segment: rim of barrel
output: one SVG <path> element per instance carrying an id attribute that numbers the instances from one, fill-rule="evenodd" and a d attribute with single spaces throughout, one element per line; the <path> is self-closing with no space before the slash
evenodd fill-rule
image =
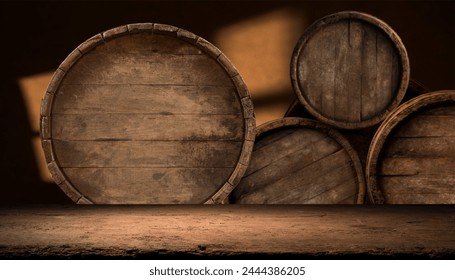
<path id="1" fill-rule="evenodd" d="M 425 93 L 406 102 L 401 105 L 387 117 L 377 130 L 371 142 L 367 157 L 365 174 L 367 185 L 367 191 L 371 202 L 375 204 L 384 204 L 385 200 L 382 191 L 378 185 L 377 176 L 377 171 L 378 161 L 384 146 L 395 127 L 414 113 L 429 106 L 432 106 L 445 103 L 445 102 L 450 101 L 455 103 L 455 90 L 442 90 L 433 92 Z"/>
<path id="2" fill-rule="evenodd" d="M 229 194 L 240 180 L 248 165 L 252 153 L 255 136 L 255 130 L 256 124 L 252 100 L 246 85 L 243 79 L 238 71 L 228 58 L 216 47 L 205 39 L 186 30 L 171 25 L 156 23 L 133 23 L 116 27 L 97 34 L 86 40 L 73 50 L 58 67 L 49 83 L 41 101 L 40 120 L 40 133 L 42 145 L 49 170 L 55 182 L 64 192 L 69 197 L 75 202 L 79 204 L 94 204 L 91 200 L 86 197 L 74 187 L 64 174 L 61 169 L 53 147 L 51 120 L 54 97 L 58 90 L 66 74 L 77 61 L 97 46 L 119 37 L 144 32 L 172 36 L 183 40 L 195 46 L 216 60 L 217 62 L 229 76 L 236 90 L 243 114 L 244 122 L 244 140 L 237 164 L 223 185 L 206 200 L 200 203 L 214 204 L 221 203 Z"/>
<path id="3" fill-rule="evenodd" d="M 259 139 L 266 134 L 276 129 L 294 127 L 302 127 L 315 129 L 328 135 L 341 145 L 344 150 L 348 153 L 355 171 L 357 182 L 359 187 L 356 202 L 358 204 L 363 204 L 366 191 L 366 186 L 364 174 L 360 159 L 356 151 L 346 138 L 339 132 L 335 129 L 325 124 L 318 121 L 305 118 L 295 117 L 287 117 L 269 121 L 260 125 L 256 129 L 256 139 Z"/>
<path id="4" fill-rule="evenodd" d="M 347 129 L 358 129 L 372 126 L 384 120 L 391 111 L 398 107 L 405 94 L 410 78 L 410 64 L 408 55 L 405 47 L 401 39 L 395 31 L 386 23 L 380 19 L 372 15 L 363 12 L 353 11 L 341 11 L 321 18 L 312 23 L 303 33 L 299 39 L 293 51 L 291 58 L 290 69 L 291 83 L 297 97 L 307 110 L 319 120 L 338 128 Z M 373 25 L 382 30 L 392 42 L 399 54 L 401 67 L 401 75 L 400 84 L 398 88 L 395 97 L 386 109 L 380 114 L 378 114 L 371 118 L 357 122 L 352 122 L 338 121 L 324 116 L 307 101 L 303 92 L 300 88 L 298 81 L 298 59 L 303 48 L 306 43 L 320 28 L 344 19 L 355 19 L 363 21 Z"/>

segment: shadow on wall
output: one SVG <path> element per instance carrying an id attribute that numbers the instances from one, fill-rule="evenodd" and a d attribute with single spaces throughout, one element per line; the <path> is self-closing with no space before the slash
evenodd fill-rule
<path id="1" fill-rule="evenodd" d="M 95 34 L 120 25 L 137 22 L 159 22 L 183 28 L 203 37 L 219 47 L 232 61 L 246 81 L 254 102 L 258 124 L 283 116 L 294 97 L 289 79 L 289 61 L 295 44 L 306 27 L 320 17 L 343 10 L 355 10 L 370 13 L 389 23 L 401 37 L 407 48 L 411 63 L 411 76 L 433 90 L 454 88 L 454 4 L 450 2 L 321 2 L 244 1 L 222 2 L 168 2 L 145 2 L 30 2 L 24 3 L 0 2 L 0 27 L 3 38 L 0 48 L 4 57 L 1 68 L 0 122 L 1 126 L 0 161 L 0 204 L 36 203 L 72 203 L 50 179 L 42 156 L 39 139 L 39 102 L 53 71 L 76 46 Z"/>

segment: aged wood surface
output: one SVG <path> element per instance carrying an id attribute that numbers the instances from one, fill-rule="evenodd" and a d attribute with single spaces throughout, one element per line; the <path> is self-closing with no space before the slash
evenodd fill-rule
<path id="1" fill-rule="evenodd" d="M 404 95 L 409 79 L 409 62 L 405 48 L 398 36 L 388 25 L 373 16 L 356 12 L 341 12 L 323 18 L 312 24 L 302 36 L 295 48 L 291 63 L 291 78 L 294 89 L 299 99 L 314 116 L 324 122 L 339 128 L 350 129 L 358 129 L 372 126 L 383 120 L 389 111 L 397 107 Z"/>
<path id="2" fill-rule="evenodd" d="M 94 36 L 82 44 L 61 64 L 49 86 L 42 103 L 42 138 L 47 161 L 51 162 L 56 181 L 76 203 L 111 203 L 220 203 L 240 179 L 251 154 L 255 123 L 252 105 L 247 89 L 238 72 L 221 52 L 208 42 L 189 32 L 172 26 L 144 23 L 119 27 Z"/>
<path id="3" fill-rule="evenodd" d="M 250 204 L 309 204 L 362 203 L 365 190 L 363 172 L 359 158 L 345 139 L 337 132 L 315 121 L 299 118 L 285 118 L 267 123 L 257 128 L 257 136 L 250 164 L 244 176 L 231 196 L 231 203 Z"/>
<path id="4" fill-rule="evenodd" d="M 263 205 L 233 205 L 165 206 L 149 205 L 143 206 L 80 205 L 74 206 L 0 207 L 0 258 L 137 258 L 218 257 L 223 258 L 248 256 L 278 258 L 282 257 L 335 258 L 357 257 L 368 258 L 452 258 L 455 254 L 455 206 L 418 206 L 332 205 L 328 206 L 314 205 L 285 206 Z"/>
<path id="5" fill-rule="evenodd" d="M 339 129 L 338 131 L 349 141 L 352 146 L 356 151 L 364 167 L 366 166 L 366 161 L 371 141 L 379 125 L 375 125 L 367 128 L 357 129 Z M 426 93 L 430 91 L 427 87 L 418 81 L 414 79 L 410 79 L 405 95 L 403 99 L 407 101 L 420 95 Z M 291 104 L 285 113 L 284 117 L 299 117 L 315 119 L 305 108 L 300 101 L 296 98 Z M 452 110 L 447 110 L 446 114 L 451 112 L 455 114 Z M 437 110 L 444 110 L 441 108 Z"/>
<path id="6" fill-rule="evenodd" d="M 399 107 L 384 123 L 379 129 L 373 141 L 369 154 L 369 159 L 367 170 L 370 194 L 377 203 L 435 204 L 450 203 L 455 203 L 455 150 L 454 146 L 455 140 L 455 91 L 441 91 L 426 94 L 413 99 Z"/>

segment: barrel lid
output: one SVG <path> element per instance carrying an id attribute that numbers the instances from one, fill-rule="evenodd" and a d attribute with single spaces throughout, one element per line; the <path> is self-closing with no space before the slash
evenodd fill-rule
<path id="1" fill-rule="evenodd" d="M 42 100 L 41 113 L 41 137 L 48 167 L 55 181 L 68 196 L 77 203 L 120 204 L 218 203 L 222 201 L 238 183 L 248 164 L 254 140 L 255 121 L 251 98 L 241 76 L 225 55 L 208 41 L 188 31 L 169 25 L 154 23 L 137 23 L 117 27 L 96 35 L 79 45 L 63 62 L 56 71 Z"/>
<path id="2" fill-rule="evenodd" d="M 235 190 L 231 194 L 231 202 L 241 204 L 328 204 L 340 203 L 347 204 L 362 204 L 364 200 L 365 184 L 362 166 L 359 158 L 356 152 L 346 139 L 336 130 L 318 121 L 302 118 L 289 117 L 268 122 L 257 127 L 256 134 L 256 140 L 250 164 L 244 176 Z"/>
<path id="3" fill-rule="evenodd" d="M 296 95 L 309 112 L 321 121 L 339 128 L 348 129 L 357 129 L 372 126 L 382 121 L 388 113 L 398 106 L 404 95 L 409 81 L 410 70 L 407 52 L 400 38 L 386 23 L 371 15 L 353 11 L 343 11 L 322 18 L 313 23 L 302 35 L 295 47 L 291 60 L 291 81 Z"/>
<path id="4" fill-rule="evenodd" d="M 455 117 L 455 90 L 443 90 L 422 94 L 402 104 L 388 116 L 380 126 L 374 136 L 367 155 L 366 170 L 367 188 L 369 197 L 372 202 L 378 204 L 389 203 L 393 204 L 410 203 L 455 203 L 453 192 L 453 181 L 450 177 L 455 167 L 454 145 Z M 387 176 L 386 180 L 392 179 L 394 183 L 384 191 L 382 184 L 386 181 L 382 178 Z M 452 188 L 451 194 L 444 193 L 445 188 Z M 433 197 L 441 192 L 439 197 Z M 406 200 L 405 196 L 411 199 Z M 412 189 L 410 194 L 408 189 Z"/>

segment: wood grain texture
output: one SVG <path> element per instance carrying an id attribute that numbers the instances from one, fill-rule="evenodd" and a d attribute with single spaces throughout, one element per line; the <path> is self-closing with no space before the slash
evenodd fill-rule
<path id="1" fill-rule="evenodd" d="M 231 203 L 246 204 L 298 204 L 315 203 L 319 204 L 352 203 L 363 203 L 364 190 L 365 186 L 360 160 L 347 141 L 337 132 L 315 121 L 299 118 L 285 118 L 270 122 L 258 127 L 257 138 L 250 163 L 246 172 L 240 183 L 231 195 Z"/>
<path id="2" fill-rule="evenodd" d="M 323 18 L 312 24 L 304 33 L 295 47 L 291 62 L 291 79 L 293 87 L 299 99 L 311 114 L 321 121 L 339 128 L 348 129 L 357 129 L 373 126 L 383 120 L 389 112 L 398 106 L 404 95 L 409 81 L 409 63 L 406 51 L 401 41 L 394 31 L 386 24 L 373 16 L 356 12 L 340 12 Z"/>
<path id="3" fill-rule="evenodd" d="M 374 135 L 377 130 L 379 125 L 375 125 L 371 127 L 359 129 L 342 129 L 338 130 L 350 143 L 357 153 L 365 169 L 369 147 Z M 290 105 L 283 117 L 297 117 L 315 119 L 299 100 L 296 98 Z M 429 91 L 427 87 L 415 79 L 410 79 L 409 85 L 406 91 L 404 99 L 409 100 Z M 442 111 L 446 114 L 455 114 L 451 108 L 444 109 L 444 106 L 432 109 L 432 112 Z M 433 147 L 437 150 L 438 145 L 430 146 L 426 146 L 423 141 L 422 144 L 428 148 Z M 413 149 L 419 149 L 418 143 L 416 142 Z M 366 32 L 362 36 L 368 36 Z M 368 73 L 364 73 L 364 79 Z M 372 75 L 367 79 L 373 79 Z M 375 107 L 371 107 L 373 113 Z M 402 141 L 407 141 L 409 140 L 402 139 Z M 426 112 L 425 114 L 429 114 L 431 112 Z M 417 138 L 413 141 L 419 141 Z M 442 112 L 438 114 L 442 115 Z M 401 147 L 405 149 L 405 146 Z"/>
<path id="4" fill-rule="evenodd" d="M 455 138 L 453 133 L 455 121 L 455 91 L 441 91 L 421 95 L 403 104 L 382 124 L 374 138 L 368 155 L 367 176 L 369 194 L 376 203 L 436 204 L 455 203 L 455 184 L 453 179 L 455 167 Z"/>
<path id="5" fill-rule="evenodd" d="M 54 174 L 61 174 L 59 182 L 65 190 L 76 194 L 74 201 L 80 203 L 142 203 L 219 203 L 224 200 L 243 174 L 251 154 L 255 123 L 252 105 L 246 86 L 236 69 L 218 49 L 195 34 L 172 26 L 150 23 L 142 23 L 118 27 L 92 37 L 70 54 L 57 71 L 42 102 L 42 136 L 47 160 L 54 160 Z M 220 190 L 222 194 L 212 198 Z"/>
<path id="6" fill-rule="evenodd" d="M 187 205 L 171 206 L 143 205 L 120 206 L 116 205 L 36 206 L 24 207 L 0 207 L 0 259 L 110 259 L 114 258 L 154 260 L 183 258 L 187 259 L 228 258 L 241 259 L 355 259 L 453 259 L 455 255 L 455 205 L 424 206 L 408 205 L 331 205 L 327 206 L 315 205 Z"/>

